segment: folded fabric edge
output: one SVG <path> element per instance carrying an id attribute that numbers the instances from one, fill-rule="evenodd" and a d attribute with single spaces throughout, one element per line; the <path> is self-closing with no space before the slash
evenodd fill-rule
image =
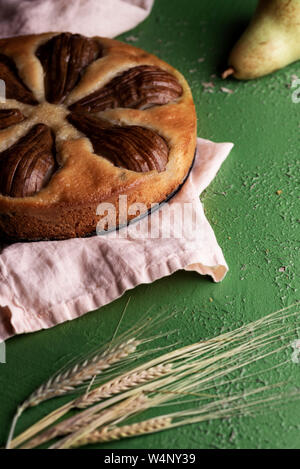
<path id="1" fill-rule="evenodd" d="M 191 264 L 184 268 L 184 270 L 189 271 L 194 271 L 202 275 L 210 275 L 214 281 L 214 282 L 218 283 L 222 281 L 225 277 L 228 271 L 229 270 L 227 265 L 217 264 L 219 265 L 213 266 L 208 266 L 201 263 L 194 263 L 196 264 Z"/>
<path id="2" fill-rule="evenodd" d="M 174 258 L 167 262 L 165 261 L 154 270 L 154 266 L 148 274 L 148 278 L 143 278 L 143 282 L 138 282 L 138 274 L 136 280 L 121 286 L 112 285 L 109 291 L 104 291 L 100 288 L 87 296 L 77 298 L 66 303 L 63 303 L 49 309 L 44 316 L 37 314 L 33 316 L 29 312 L 25 312 L 21 305 L 17 305 L 13 300 L 9 301 L 5 300 L 7 304 L 3 304 L 2 298 L 12 298 L 6 293 L 0 290 L 0 341 L 4 341 L 16 335 L 27 333 L 36 332 L 42 329 L 48 329 L 67 321 L 73 320 L 102 307 L 123 296 L 125 292 L 130 290 L 141 284 L 149 284 L 161 278 L 169 276 L 179 270 L 194 271 L 203 275 L 210 275 L 215 282 L 220 282 L 224 277 L 228 270 L 227 265 L 217 264 L 219 265 L 206 266 L 200 263 L 194 262 L 195 258 L 195 254 L 191 252 L 189 258 L 184 266 L 179 258 Z M 116 289 L 119 291 L 115 296 Z"/>

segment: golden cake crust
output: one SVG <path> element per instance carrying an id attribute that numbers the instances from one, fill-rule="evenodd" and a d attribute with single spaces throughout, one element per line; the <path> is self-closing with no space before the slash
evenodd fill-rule
<path id="1" fill-rule="evenodd" d="M 32 93 L 39 104 L 35 105 L 24 104 L 14 99 L 7 99 L 6 103 L 0 104 L 0 109 L 19 109 L 25 117 L 23 121 L 0 131 L 0 152 L 6 151 L 28 132 L 34 125 L 44 124 L 50 127 L 55 134 L 55 143 L 59 167 L 46 186 L 32 196 L 18 197 L 0 195 L 0 231 L 4 236 L 14 239 L 36 240 L 41 239 L 63 239 L 88 235 L 95 231 L 99 217 L 96 213 L 98 204 L 102 202 L 111 203 L 118 207 L 118 196 L 125 193 L 128 197 L 128 205 L 136 202 L 143 203 L 149 208 L 151 204 L 161 202 L 179 186 L 186 176 L 192 164 L 196 145 L 196 117 L 191 91 L 184 77 L 170 65 L 138 48 L 110 39 L 98 37 L 93 39 L 99 43 L 102 49 L 102 56 L 87 66 L 80 81 L 68 95 L 62 104 L 51 104 L 46 101 L 44 85 L 44 72 L 41 62 L 35 54 L 39 47 L 60 33 L 45 34 L 19 37 L 0 40 L 0 53 L 14 60 L 20 77 Z M 154 131 L 167 142 L 169 149 L 168 161 L 163 171 L 152 170 L 145 172 L 138 172 L 114 165 L 110 160 L 95 153 L 90 139 L 81 132 L 68 121 L 69 106 L 103 87 L 116 76 L 131 68 L 148 64 L 157 67 L 171 74 L 181 86 L 183 91 L 180 97 L 166 104 L 153 106 L 147 109 L 117 108 L 102 111 L 96 115 L 106 120 L 112 125 L 131 126 L 141 126 Z"/>

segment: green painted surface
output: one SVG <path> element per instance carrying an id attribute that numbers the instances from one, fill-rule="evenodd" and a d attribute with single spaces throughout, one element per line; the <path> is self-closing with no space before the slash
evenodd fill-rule
<path id="1" fill-rule="evenodd" d="M 235 143 L 234 149 L 215 180 L 201 198 L 230 268 L 228 275 L 221 284 L 215 284 L 208 278 L 202 278 L 194 273 L 180 272 L 147 286 L 140 286 L 112 304 L 75 321 L 36 334 L 14 338 L 7 343 L 7 365 L 0 365 L 0 442 L 4 441 L 10 419 L 17 405 L 46 378 L 75 354 L 90 350 L 98 343 L 110 339 L 127 299 L 132 296 L 124 327 L 134 324 L 151 306 L 155 311 L 161 308 L 186 310 L 177 316 L 172 327 L 178 328 L 180 338 L 185 344 L 232 329 L 298 300 L 299 258 L 297 196 L 297 178 L 299 174 L 299 148 L 300 104 L 292 103 L 289 85 L 293 74 L 300 76 L 300 61 L 270 76 L 251 82 L 223 81 L 211 75 L 218 74 L 225 62 L 229 49 L 243 29 L 255 6 L 255 0 L 217 0 L 210 2 L 195 0 L 156 0 L 152 14 L 143 24 L 121 38 L 152 52 L 178 68 L 188 79 L 194 95 L 199 121 L 198 135 L 218 142 L 231 141 Z M 289 405 L 256 418 L 241 418 L 195 425 L 145 437 L 133 439 L 102 446 L 109 448 L 300 448 L 300 403 Z M 293 375 L 299 384 L 299 366 L 288 365 L 283 372 L 268 376 L 263 383 L 279 381 Z M 54 404 L 47 404 L 25 415 L 19 425 L 20 430 L 52 408 Z M 212 93 L 205 91 L 201 83 L 211 81 L 215 84 Z M 231 88 L 235 93 L 227 94 L 220 91 L 221 85 Z"/>

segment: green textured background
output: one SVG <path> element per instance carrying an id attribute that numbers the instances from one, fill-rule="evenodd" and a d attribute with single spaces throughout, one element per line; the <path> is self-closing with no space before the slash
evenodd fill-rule
<path id="1" fill-rule="evenodd" d="M 175 307 L 181 312 L 171 326 L 178 328 L 180 339 L 187 343 L 227 331 L 296 301 L 299 275 L 299 254 L 297 208 L 297 177 L 299 173 L 299 150 L 300 104 L 292 104 L 290 85 L 293 73 L 300 77 L 300 61 L 270 76 L 249 82 L 228 81 L 224 84 L 219 76 L 231 46 L 244 28 L 255 7 L 256 0 L 217 0 L 213 2 L 197 0 L 156 0 L 151 16 L 135 30 L 121 36 L 122 39 L 156 54 L 180 70 L 186 77 L 192 89 L 196 105 L 199 124 L 198 135 L 218 142 L 227 141 L 234 142 L 235 147 L 214 181 L 201 197 L 208 218 L 212 225 L 231 269 L 222 283 L 214 284 L 209 277 L 200 277 L 194 273 L 180 272 L 152 284 L 138 287 L 110 305 L 74 321 L 49 330 L 9 340 L 7 344 L 7 365 L 0 365 L 0 442 L 4 442 L 10 419 L 17 405 L 46 378 L 75 354 L 90 350 L 96 344 L 110 338 L 126 302 L 131 295 L 131 301 L 124 326 L 132 325 L 148 311 L 150 305 L 155 312 L 164 307 L 170 311 Z M 101 446 L 110 448 L 300 448 L 300 403 L 287 406 L 256 418 L 240 418 L 195 425 L 162 433 Z M 20 430 L 51 408 L 50 403 L 25 415 L 19 426 Z M 284 373 L 271 376 L 270 380 L 277 381 L 294 373 L 299 383 L 299 366 L 288 367 Z M 206 92 L 201 82 L 215 83 L 212 93 Z M 234 91 L 232 95 L 221 92 L 220 86 L 226 86 Z"/>

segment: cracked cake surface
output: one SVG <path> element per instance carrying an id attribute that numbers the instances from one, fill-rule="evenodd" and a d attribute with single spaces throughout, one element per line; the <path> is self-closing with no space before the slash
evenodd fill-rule
<path id="1" fill-rule="evenodd" d="M 166 199 L 184 180 L 192 164 L 196 143 L 196 116 L 192 97 L 188 84 L 182 75 L 168 64 L 138 48 L 114 40 L 98 37 L 89 38 L 72 33 L 47 33 L 0 40 L 0 78 L 6 84 L 6 102 L 0 104 L 0 234 L 2 238 L 17 240 L 63 239 L 85 236 L 94 232 L 101 216 L 97 210 L 99 203 L 112 203 L 116 210 L 116 227 L 118 223 L 118 200 L 120 195 L 127 195 L 127 206 L 136 203 L 144 204 L 145 209 Z"/>

